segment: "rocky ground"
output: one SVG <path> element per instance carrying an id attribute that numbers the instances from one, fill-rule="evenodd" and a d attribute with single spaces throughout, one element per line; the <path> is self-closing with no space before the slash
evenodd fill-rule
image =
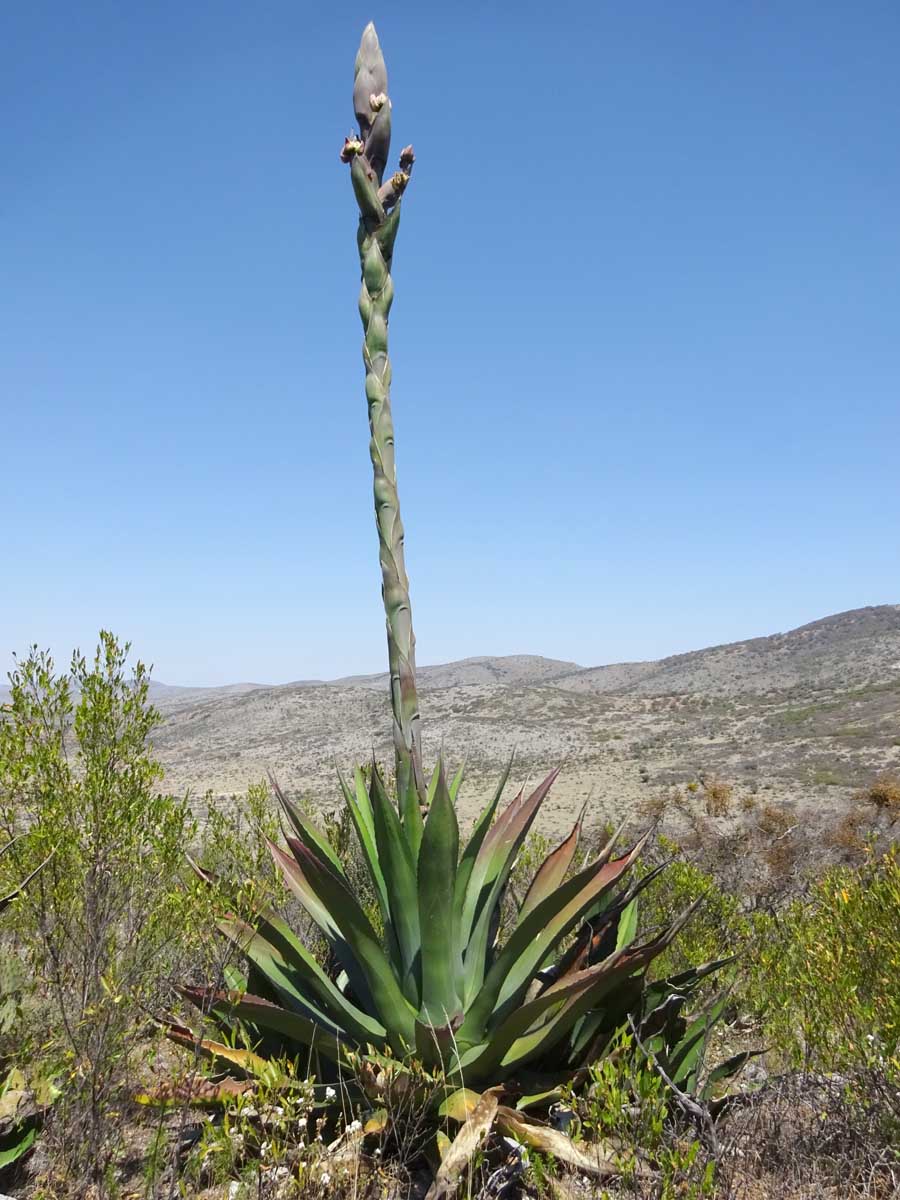
<path id="1" fill-rule="evenodd" d="M 477 659 L 420 670 L 420 692 L 427 753 L 443 749 L 451 764 L 467 759 L 467 783 L 461 795 L 461 817 L 471 817 L 514 748 L 519 776 L 534 778 L 561 763 L 564 769 L 543 816 L 546 833 L 562 830 L 586 800 L 589 821 L 596 823 L 650 809 L 675 786 L 689 796 L 713 778 L 729 785 L 731 807 L 754 804 L 753 797 L 805 817 L 839 819 L 856 791 L 880 772 L 900 769 L 900 606 L 879 606 L 836 615 L 790 632 L 645 663 L 589 668 L 529 656 Z M 336 763 L 344 770 L 374 754 L 385 762 L 391 759 L 386 681 L 382 676 L 268 687 L 246 685 L 210 690 L 157 687 L 155 699 L 167 718 L 155 741 L 171 789 L 226 799 L 273 771 L 287 791 L 305 794 L 322 806 L 337 804 Z"/>

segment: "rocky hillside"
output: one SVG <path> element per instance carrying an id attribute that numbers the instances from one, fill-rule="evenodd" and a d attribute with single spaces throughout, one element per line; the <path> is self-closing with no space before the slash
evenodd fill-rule
<path id="1" fill-rule="evenodd" d="M 821 619 L 789 632 L 713 647 L 652 662 L 622 664 L 578 670 L 560 681 L 558 685 L 580 691 L 662 695 L 689 692 L 732 696 L 751 693 L 765 695 L 797 688 L 825 689 L 888 680 L 900 671 L 900 605 L 887 605 L 854 610 Z"/>
<path id="2" fill-rule="evenodd" d="M 878 770 L 900 768 L 900 606 L 880 606 L 832 616 L 790 632 L 643 663 L 594 668 L 528 656 L 474 659 L 420 670 L 420 685 L 427 754 L 442 746 L 451 761 L 467 758 L 467 805 L 477 803 L 514 747 L 524 775 L 564 763 L 550 819 L 561 826 L 589 794 L 598 820 L 644 802 L 651 793 L 713 774 L 729 780 L 738 794 L 763 792 L 782 804 L 838 808 Z M 388 705 L 384 675 L 325 682 L 302 682 L 275 687 L 254 686 L 156 695 L 167 720 L 156 740 L 172 788 L 226 795 L 240 792 L 271 768 L 285 786 L 327 804 L 336 801 L 335 763 L 345 768 L 375 753 L 386 762 L 391 758 Z"/>

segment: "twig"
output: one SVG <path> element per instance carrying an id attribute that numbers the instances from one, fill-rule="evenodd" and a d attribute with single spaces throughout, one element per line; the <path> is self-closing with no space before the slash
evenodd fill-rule
<path id="1" fill-rule="evenodd" d="M 720 1159 L 721 1149 L 715 1129 L 714 1123 L 708 1107 L 699 1103 L 679 1089 L 663 1068 L 655 1054 L 644 1046 L 631 1014 L 628 1015 L 628 1022 L 639 1049 L 652 1064 L 672 1093 L 680 1106 L 708 1136 L 711 1150 L 716 1160 Z"/>

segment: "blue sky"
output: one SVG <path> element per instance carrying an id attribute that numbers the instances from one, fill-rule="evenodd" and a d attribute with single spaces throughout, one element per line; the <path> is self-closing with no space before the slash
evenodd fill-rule
<path id="1" fill-rule="evenodd" d="M 838 610 L 900 600 L 900 154 L 900 8 L 895 3 L 469 4 L 451 6 L 206 3 L 34 3 L 5 7 L 0 45 L 0 263 L 3 565 L 0 647 L 5 664 L 34 641 L 64 657 L 108 626 L 130 640 L 165 682 L 279 681 L 382 669 L 385 657 L 360 355 L 354 200 L 337 152 L 352 123 L 352 64 L 361 28 L 374 17 L 389 66 L 396 151 L 411 140 L 418 158 L 397 244 L 391 336 L 399 472 L 420 663 L 478 654 L 535 653 L 593 663 L 651 657 L 788 628 Z"/>

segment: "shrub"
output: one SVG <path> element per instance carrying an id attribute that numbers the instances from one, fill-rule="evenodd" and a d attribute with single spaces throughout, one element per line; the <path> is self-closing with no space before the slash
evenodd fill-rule
<path id="1" fill-rule="evenodd" d="M 56 674 L 50 655 L 35 648 L 11 675 L 11 699 L 0 727 L 0 822 L 6 835 L 17 839 L 6 857 L 15 878 L 22 878 L 47 859 L 46 865 L 12 908 L 12 930 L 29 961 L 50 1025 L 41 1030 L 46 1067 L 55 1071 L 64 1093 L 54 1111 L 55 1145 L 69 1186 L 101 1185 L 114 1169 L 122 1138 L 122 1092 L 144 1045 L 135 1035 L 148 1009 L 164 996 L 165 977 L 184 939 L 187 898 L 176 885 L 192 828 L 186 804 L 157 791 L 162 772 L 150 753 L 148 738 L 160 717 L 148 702 L 148 676 L 140 661 L 130 676 L 125 667 L 130 648 L 104 631 L 92 663 L 75 653 L 70 676 Z"/>
<path id="2" fill-rule="evenodd" d="M 672 1110 L 672 1096 L 658 1072 L 640 1054 L 630 1034 L 619 1034 L 611 1056 L 590 1066 L 588 1083 L 581 1093 L 569 1091 L 565 1097 L 576 1128 L 576 1140 L 612 1151 L 613 1160 L 630 1195 L 659 1197 L 663 1200 L 697 1200 L 714 1195 L 715 1163 L 699 1141 L 685 1136 Z"/>
<path id="3" fill-rule="evenodd" d="M 215 802 L 211 794 L 206 794 L 204 806 L 205 810 L 197 856 L 206 871 L 238 883 L 254 893 L 246 899 L 248 909 L 255 902 L 275 902 L 283 896 L 284 890 L 268 849 L 268 840 L 277 837 L 280 831 L 276 807 L 271 801 L 267 784 L 263 781 L 249 785 L 244 798 L 232 797 L 231 803 Z"/>
<path id="4" fill-rule="evenodd" d="M 672 859 L 641 898 L 640 923 L 642 932 L 646 937 L 654 929 L 665 925 L 697 897 L 702 897 L 702 902 L 679 936 L 659 957 L 653 965 L 654 974 L 663 977 L 696 967 L 721 955 L 725 947 L 735 952 L 748 944 L 751 924 L 742 913 L 738 898 L 720 887 L 713 875 L 680 856 L 680 848 L 675 842 L 660 836 L 659 851 Z"/>
<path id="5" fill-rule="evenodd" d="M 863 833 L 866 815 L 865 811 L 859 808 L 855 808 L 844 814 L 836 825 L 825 834 L 825 841 L 832 848 L 841 859 L 848 860 L 856 859 L 865 849 L 866 843 Z"/>
<path id="6" fill-rule="evenodd" d="M 724 781 L 717 778 L 711 778 L 702 780 L 704 797 L 707 815 L 714 817 L 727 815 L 731 808 L 733 789 L 731 785 Z"/>
<path id="7" fill-rule="evenodd" d="M 757 950 L 751 965 L 747 992 L 765 1018 L 767 1033 L 789 1064 L 835 1071 L 869 1066 L 897 1071 L 900 1040 L 900 936 L 900 863 L 896 846 L 883 855 L 873 857 L 859 868 L 833 868 L 812 884 L 808 897 L 793 901 L 779 916 L 755 916 Z"/>
<path id="8" fill-rule="evenodd" d="M 900 775 L 886 771 L 875 778 L 864 793 L 864 797 L 878 808 L 885 810 L 893 815 L 900 815 Z"/>

